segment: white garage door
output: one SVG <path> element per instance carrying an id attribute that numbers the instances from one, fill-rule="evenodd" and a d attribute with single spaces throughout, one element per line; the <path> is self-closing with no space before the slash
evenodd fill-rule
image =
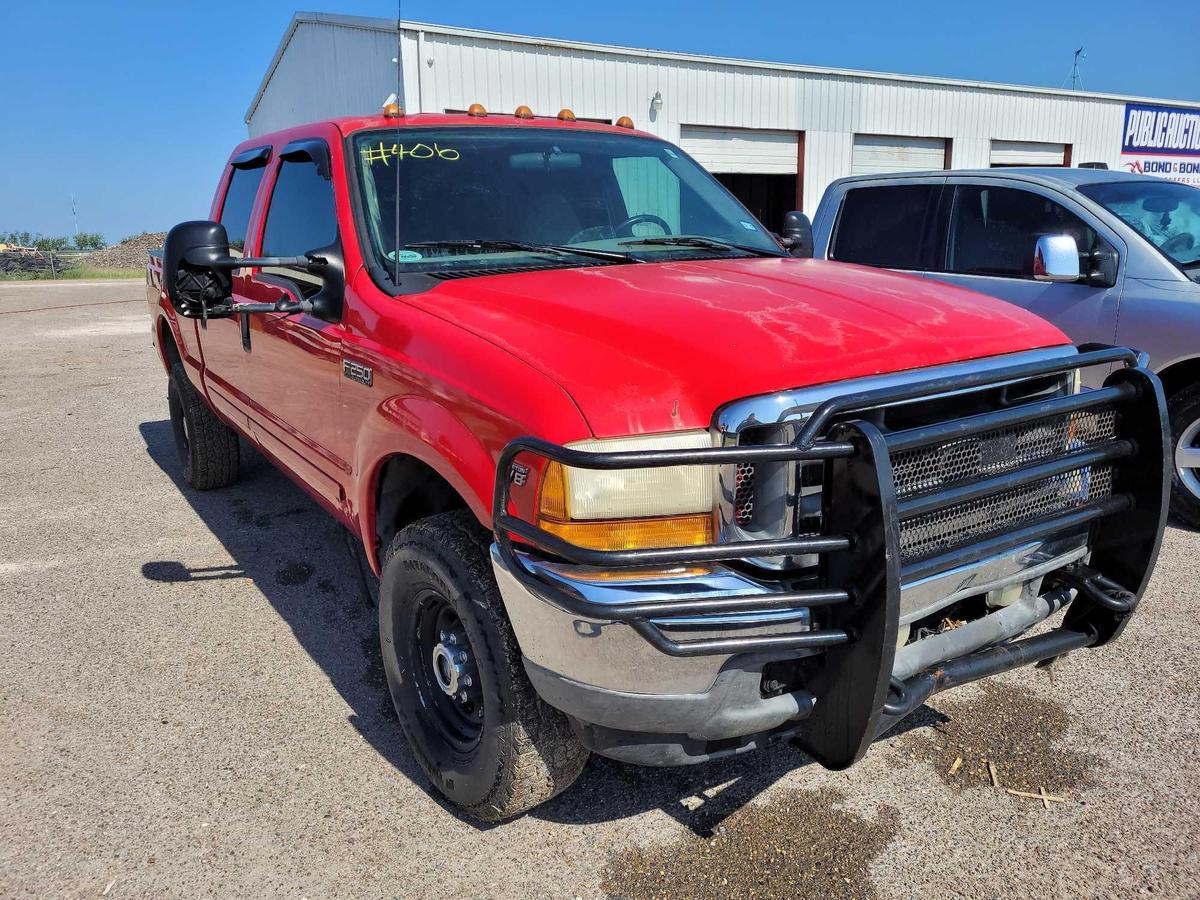
<path id="1" fill-rule="evenodd" d="M 940 170 L 945 168 L 945 140 L 941 138 L 911 137 L 860 134 L 854 136 L 852 174 L 882 174 L 910 171 Z"/>
<path id="2" fill-rule="evenodd" d="M 992 166 L 1060 166 L 1064 164 L 1066 148 L 1064 144 L 1050 143 L 992 140 L 990 162 Z"/>
<path id="3" fill-rule="evenodd" d="M 707 170 L 715 173 L 797 174 L 798 137 L 796 132 L 751 129 L 690 126 L 682 125 L 680 146 Z"/>

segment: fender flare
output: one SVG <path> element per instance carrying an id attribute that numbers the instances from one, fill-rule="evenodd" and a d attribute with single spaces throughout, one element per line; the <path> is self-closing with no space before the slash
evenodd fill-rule
<path id="1" fill-rule="evenodd" d="M 459 418 L 443 405 L 428 398 L 412 395 L 391 397 L 375 408 L 360 432 L 355 468 L 364 475 L 359 479 L 357 496 L 353 498 L 360 538 L 373 571 L 379 572 L 378 554 L 375 546 L 376 522 L 375 496 L 384 466 L 388 460 L 397 456 L 408 456 L 428 466 L 451 486 L 485 528 L 491 528 L 492 511 L 491 506 L 495 467 L 500 447 L 490 448 Z"/>

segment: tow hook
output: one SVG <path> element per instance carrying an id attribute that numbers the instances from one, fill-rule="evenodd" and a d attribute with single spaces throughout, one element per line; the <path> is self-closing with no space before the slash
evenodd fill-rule
<path id="1" fill-rule="evenodd" d="M 1132 610 L 1136 601 L 1135 595 L 1117 583 L 1084 564 L 1077 563 L 1054 572 L 1049 577 L 1061 585 L 1074 589 L 1082 596 L 1093 603 L 1118 614 L 1127 614 Z"/>

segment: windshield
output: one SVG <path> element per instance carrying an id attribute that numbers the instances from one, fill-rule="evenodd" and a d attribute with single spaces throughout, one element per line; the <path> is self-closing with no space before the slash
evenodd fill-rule
<path id="1" fill-rule="evenodd" d="M 1129 225 L 1176 265 L 1186 270 L 1196 268 L 1200 261 L 1200 189 L 1167 181 L 1137 180 L 1102 183 L 1080 186 L 1080 192 L 1097 202 Z"/>
<path id="2" fill-rule="evenodd" d="M 716 180 L 678 150 L 661 141 L 634 136 L 553 128 L 476 127 L 364 131 L 354 139 L 363 204 L 371 244 L 380 266 L 399 275 L 414 272 L 470 274 L 471 270 L 617 264 L 673 259 L 786 255 L 778 243 Z"/>

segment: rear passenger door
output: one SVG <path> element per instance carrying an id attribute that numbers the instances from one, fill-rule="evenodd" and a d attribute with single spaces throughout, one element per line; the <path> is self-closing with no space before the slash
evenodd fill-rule
<path id="1" fill-rule="evenodd" d="M 221 413 L 244 429 L 247 425 L 243 351 L 240 329 L 240 316 L 199 322 L 199 338 L 205 366 L 205 385 L 210 400 Z M 265 146 L 244 151 L 232 159 L 219 209 L 214 216 L 226 229 L 232 256 L 245 256 L 253 209 L 270 160 L 271 147 Z M 236 300 L 245 300 L 247 288 L 252 274 L 250 269 L 234 270 L 232 281 L 233 294 Z"/>
<path id="2" fill-rule="evenodd" d="M 1041 235 L 1066 234 L 1074 237 L 1082 255 L 1081 271 L 1088 272 L 1090 253 L 1116 253 L 1120 263 L 1125 247 L 1117 235 L 1076 204 L 1056 192 L 1017 181 L 953 179 L 947 189 L 948 214 L 944 253 L 933 273 L 936 278 L 1010 301 L 1054 323 L 1075 342 L 1115 342 L 1122 266 L 1112 287 L 1080 281 L 1072 284 L 1035 281 L 1032 271 L 1035 244 Z"/>
<path id="3" fill-rule="evenodd" d="M 893 269 L 920 274 L 933 267 L 940 251 L 939 239 L 944 230 L 941 200 L 944 178 L 928 181 L 902 180 L 875 183 L 846 190 L 834 223 L 826 257 L 839 261 Z"/>

